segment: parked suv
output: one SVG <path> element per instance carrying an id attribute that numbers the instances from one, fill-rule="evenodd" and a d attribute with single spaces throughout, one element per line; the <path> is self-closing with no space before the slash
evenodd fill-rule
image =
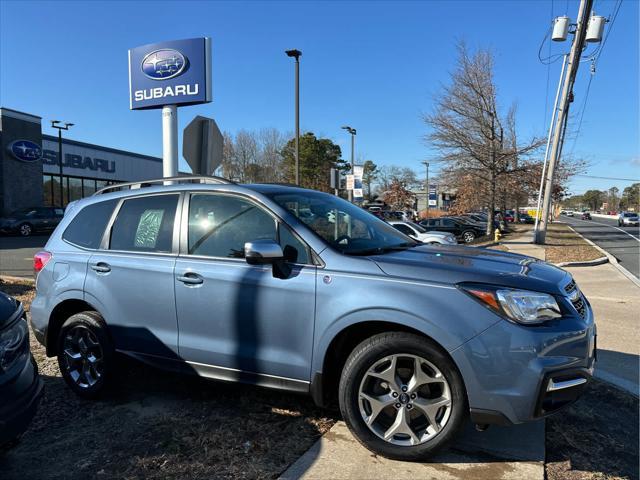
<path id="1" fill-rule="evenodd" d="M 34 233 L 52 232 L 61 220 L 64 214 L 63 208 L 49 207 L 35 207 L 18 210 L 13 212 L 6 217 L 0 219 L 0 232 L 5 233 L 17 233 L 23 236 L 29 236 Z"/>
<path id="2" fill-rule="evenodd" d="M 465 243 L 470 243 L 478 237 L 485 235 L 485 231 L 479 226 L 466 222 L 461 219 L 446 217 L 440 217 L 442 218 L 426 219 L 421 221 L 420 224 L 426 231 L 438 231 L 451 233 Z"/>
<path id="3" fill-rule="evenodd" d="M 452 440 L 467 418 L 479 425 L 519 423 L 542 417 L 575 400 L 593 371 L 596 329 L 591 308 L 568 272 L 536 259 L 497 251 L 467 247 L 422 245 L 364 210 L 331 194 L 280 185 L 238 185 L 210 177 L 176 177 L 172 186 L 156 180 L 144 188 L 111 187 L 70 205 L 64 218 L 36 259 L 36 295 L 30 311 L 33 330 L 49 356 L 57 356 L 61 372 L 69 387 L 84 398 L 98 396 L 116 374 L 116 351 L 156 366 L 222 380 L 237 381 L 310 394 L 320 406 L 337 399 L 345 421 L 357 439 L 374 452 L 394 459 L 423 460 Z"/>

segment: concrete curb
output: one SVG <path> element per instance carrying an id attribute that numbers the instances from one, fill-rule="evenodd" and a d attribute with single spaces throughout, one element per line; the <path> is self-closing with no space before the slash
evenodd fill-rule
<path id="1" fill-rule="evenodd" d="M 35 284 L 35 279 L 31 278 L 21 277 L 10 276 L 4 275 L 0 275 L 0 280 L 4 281 L 13 282 L 24 282 L 28 283 Z"/>
<path id="2" fill-rule="evenodd" d="M 617 258 L 597 245 L 595 243 L 583 236 L 578 232 L 571 226 L 567 224 L 568 228 L 570 228 L 575 234 L 579 236 L 589 244 L 602 253 L 607 257 L 610 263 L 628 279 L 633 282 L 636 286 L 640 287 L 640 280 L 619 264 Z"/>
<path id="3" fill-rule="evenodd" d="M 601 265 L 610 262 L 609 258 L 606 256 L 593 260 L 587 261 L 566 262 L 562 262 L 554 264 L 555 266 L 560 267 L 585 267 Z"/>

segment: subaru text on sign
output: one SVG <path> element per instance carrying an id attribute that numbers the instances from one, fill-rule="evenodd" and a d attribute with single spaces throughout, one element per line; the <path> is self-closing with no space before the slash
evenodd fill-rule
<path id="1" fill-rule="evenodd" d="M 210 102 L 212 98 L 211 89 L 211 39 L 207 37 L 163 42 L 141 46 L 129 50 L 130 110 L 141 109 L 160 108 L 166 105 L 189 105 Z"/>

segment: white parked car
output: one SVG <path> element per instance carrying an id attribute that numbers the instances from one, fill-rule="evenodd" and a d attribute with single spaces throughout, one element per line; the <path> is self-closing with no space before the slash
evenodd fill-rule
<path id="1" fill-rule="evenodd" d="M 416 223 L 404 221 L 389 221 L 388 223 L 390 224 L 399 231 L 411 237 L 424 243 L 431 244 L 456 245 L 457 241 L 456 237 L 451 233 L 434 231 L 427 231 L 422 227 Z"/>

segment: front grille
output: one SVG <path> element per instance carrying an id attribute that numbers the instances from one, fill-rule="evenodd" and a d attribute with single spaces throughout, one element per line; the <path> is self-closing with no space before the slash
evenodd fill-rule
<path id="1" fill-rule="evenodd" d="M 580 293 L 579 297 L 574 301 L 571 302 L 578 313 L 583 319 L 586 317 L 587 309 L 586 302 L 582 294 Z"/>
<path id="2" fill-rule="evenodd" d="M 569 300 L 581 318 L 585 319 L 587 312 L 587 303 L 585 298 L 578 288 L 574 279 L 573 279 L 563 288 L 568 295 Z"/>
<path id="3" fill-rule="evenodd" d="M 576 285 L 575 280 L 572 279 L 564 288 L 565 292 L 567 293 L 571 293 L 576 287 Z"/>

